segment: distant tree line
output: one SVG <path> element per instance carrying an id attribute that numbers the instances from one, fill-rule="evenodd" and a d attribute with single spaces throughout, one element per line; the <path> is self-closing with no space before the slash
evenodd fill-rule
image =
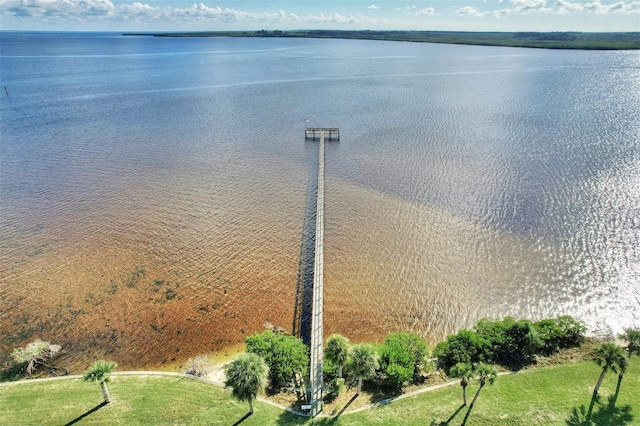
<path id="1" fill-rule="evenodd" d="M 576 33 L 564 32 L 552 32 L 548 33 L 532 32 L 520 32 L 513 35 L 515 39 L 533 40 L 544 41 L 572 41 L 576 39 Z"/>
<path id="2" fill-rule="evenodd" d="M 263 30 L 265 29 L 257 31 L 254 33 L 256 34 L 263 37 L 279 37 L 284 36 L 287 34 L 283 31 L 279 30 Z"/>
<path id="3" fill-rule="evenodd" d="M 140 34 L 123 34 L 127 35 L 151 35 L 157 37 L 285 37 L 308 38 L 329 38 L 397 41 L 476 45 L 561 49 L 613 50 L 630 49 L 640 49 L 640 32 L 618 32 L 596 33 L 570 32 L 477 32 L 455 31 L 363 30 L 263 30 L 256 31 L 222 31 Z"/>

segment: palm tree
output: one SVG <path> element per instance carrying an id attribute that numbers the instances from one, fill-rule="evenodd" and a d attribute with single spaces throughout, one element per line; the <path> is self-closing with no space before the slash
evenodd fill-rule
<path id="1" fill-rule="evenodd" d="M 231 387 L 233 396 L 240 401 L 248 401 L 249 405 L 249 414 L 253 413 L 253 408 L 252 401 L 263 391 L 267 381 L 268 373 L 268 367 L 263 359 L 255 353 L 244 353 L 239 356 L 230 363 L 226 370 L 226 374 L 225 387 Z"/>
<path id="2" fill-rule="evenodd" d="M 332 334 L 327 341 L 327 346 L 325 349 L 324 354 L 326 358 L 338 367 L 338 378 L 342 378 L 342 373 L 343 367 L 346 363 L 349 355 L 349 347 L 347 338 L 339 334 Z"/>
<path id="3" fill-rule="evenodd" d="M 110 380 L 110 376 L 117 366 L 117 363 L 111 361 L 99 360 L 92 364 L 92 365 L 83 375 L 83 380 L 90 382 L 98 382 L 101 387 L 105 403 L 109 403 L 111 400 L 106 384 Z"/>
<path id="4" fill-rule="evenodd" d="M 617 373 L 623 374 L 626 370 L 628 363 L 628 359 L 625 354 L 623 348 L 612 343 L 602 343 L 599 347 L 594 350 L 594 362 L 603 368 L 602 370 L 593 393 L 593 398 L 596 398 L 606 372 L 610 370 Z"/>
<path id="5" fill-rule="evenodd" d="M 462 388 L 463 392 L 463 405 L 467 405 L 466 387 L 467 387 L 469 381 L 474 377 L 475 373 L 469 363 L 458 363 L 450 369 L 450 376 L 456 378 L 461 378 L 460 384 Z"/>
<path id="6" fill-rule="evenodd" d="M 363 379 L 367 379 L 373 377 L 378 366 L 378 362 L 377 355 L 372 346 L 368 344 L 361 344 L 353 346 L 351 353 L 351 368 L 358 380 L 357 395 L 361 393 Z"/>
<path id="7" fill-rule="evenodd" d="M 497 377 L 497 373 L 495 369 L 489 365 L 483 363 L 479 363 L 476 367 L 475 371 L 480 385 L 471 403 L 471 407 L 474 405 L 482 389 L 486 384 L 486 383 L 493 384 Z"/>
<path id="8" fill-rule="evenodd" d="M 629 360 L 633 354 L 640 355 L 640 329 L 625 329 L 623 334 L 619 336 L 628 343 L 627 348 Z"/>
<path id="9" fill-rule="evenodd" d="M 628 343 L 626 348 L 627 352 L 628 362 L 630 362 L 632 354 L 640 355 L 640 329 L 625 329 L 623 334 L 619 336 L 622 340 L 624 340 Z M 611 398 L 610 403 L 612 406 L 616 404 L 615 403 L 619 394 L 624 374 L 626 370 L 626 365 L 624 368 L 620 368 L 618 374 L 618 378 L 616 387 L 616 391 L 613 397 Z"/>
<path id="10" fill-rule="evenodd" d="M 494 368 L 489 365 L 482 363 L 478 363 L 475 368 L 475 373 L 477 376 L 479 383 L 479 387 L 475 394 L 473 399 L 462 422 L 462 426 L 466 425 L 468 419 L 476 401 L 481 391 L 486 384 L 486 383 L 493 384 L 497 376 L 497 373 Z"/>

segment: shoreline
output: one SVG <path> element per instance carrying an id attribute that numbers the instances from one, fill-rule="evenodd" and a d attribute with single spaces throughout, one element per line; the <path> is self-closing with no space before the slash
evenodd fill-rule
<path id="1" fill-rule="evenodd" d="M 311 30 L 275 31 L 261 30 L 257 31 L 218 31 L 182 32 L 123 33 L 124 36 L 179 37 L 195 37 L 290 38 L 335 39 L 414 42 L 504 47 L 574 50 L 640 50 L 640 32 L 621 32 L 599 33 L 573 32 L 476 32 L 454 31 L 381 31 L 359 30 L 353 31 L 331 30 Z"/>
<path id="2" fill-rule="evenodd" d="M 324 404 L 326 410 L 318 417 L 335 418 L 343 414 L 352 414 L 377 408 L 425 393 L 459 385 L 459 379 L 437 375 L 432 380 L 420 385 L 412 385 L 403 389 L 399 394 L 376 395 L 370 391 L 363 391 L 356 403 L 352 403 L 356 396 L 354 389 L 345 390 L 338 399 Z M 498 376 L 507 376 L 528 374 L 536 371 L 547 370 L 589 361 L 587 354 L 591 351 L 592 344 L 586 343 L 578 348 L 569 349 L 549 357 L 541 357 L 542 362 L 514 371 L 502 368 L 498 368 Z M 135 376 L 143 378 L 164 376 L 196 380 L 224 389 L 224 369 L 228 362 L 216 360 L 208 364 L 206 377 L 198 377 L 179 372 L 172 372 L 157 370 L 136 370 L 118 371 L 112 372 L 113 376 Z M 298 401 L 290 395 L 279 393 L 272 395 L 262 395 L 256 400 L 305 418 L 307 413 L 299 409 Z M 81 379 L 83 375 L 77 374 L 63 376 L 25 379 L 13 381 L 0 382 L 0 388 L 26 384 L 31 384 L 76 379 Z M 341 409 L 346 402 L 345 408 Z"/>

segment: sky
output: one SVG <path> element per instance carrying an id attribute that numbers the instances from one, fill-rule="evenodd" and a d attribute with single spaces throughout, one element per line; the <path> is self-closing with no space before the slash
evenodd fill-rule
<path id="1" fill-rule="evenodd" d="M 441 30 L 464 31 L 577 31 L 589 32 L 640 31 L 640 0 L 456 0 L 247 0 L 143 0 L 0 0 L 0 30 L 102 31 L 190 31 L 315 29 L 374 30 Z"/>

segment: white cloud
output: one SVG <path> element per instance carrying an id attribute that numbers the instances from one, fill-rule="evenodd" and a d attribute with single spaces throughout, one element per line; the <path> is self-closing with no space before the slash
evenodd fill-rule
<path id="1" fill-rule="evenodd" d="M 509 9 L 503 9 L 499 10 L 495 10 L 490 13 L 491 18 L 495 19 L 499 19 L 506 16 L 511 14 L 513 12 Z"/>
<path id="2" fill-rule="evenodd" d="M 117 3 L 124 0 L 0 0 L 0 14 L 5 25 L 9 20 L 15 26 L 18 21 L 38 25 L 44 23 L 73 28 L 69 23 L 76 23 L 86 28 L 114 28 L 119 24 L 137 28 L 201 29 L 254 28 L 312 28 L 316 27 L 397 28 L 419 21 L 419 17 L 440 16 L 433 7 L 418 8 L 412 3 L 393 9 L 409 17 L 404 20 L 393 20 L 387 17 L 345 14 L 337 12 L 330 14 L 296 14 L 277 9 L 269 12 L 259 12 L 208 5 L 202 2 L 184 7 L 174 7 L 149 4 L 141 0 L 124 3 Z M 595 14 L 628 15 L 640 13 L 640 0 L 583 0 L 498 0 L 459 8 L 456 12 L 457 16 L 484 17 L 496 19 L 531 14 L 551 14 L 566 15 Z M 380 9 L 379 5 L 371 3 L 367 9 L 372 11 Z M 482 7 L 501 5 L 502 9 L 486 10 Z"/>
<path id="3" fill-rule="evenodd" d="M 404 11 L 404 14 L 408 16 L 435 16 L 435 8 L 431 7 L 421 9 L 417 9 L 415 5 L 407 6 L 403 9 L 404 8 L 394 8 L 394 11 Z"/>
<path id="4" fill-rule="evenodd" d="M 435 13 L 435 9 L 432 7 L 428 7 L 430 8 L 425 8 L 418 11 L 417 14 L 423 16 L 433 16 Z"/>
<path id="5" fill-rule="evenodd" d="M 135 2 L 132 4 L 126 4 L 119 7 L 121 14 L 127 17 L 127 19 L 133 20 L 137 21 L 139 18 L 152 17 L 152 19 L 161 19 L 163 13 L 161 9 L 156 7 L 152 7 L 147 4 L 144 4 L 139 2 Z"/>
<path id="6" fill-rule="evenodd" d="M 510 3 L 523 10 L 539 9 L 544 7 L 546 4 L 546 0 L 511 0 Z"/>
<path id="7" fill-rule="evenodd" d="M 17 18 L 38 19 L 50 22 L 55 21 L 79 21 L 125 22 L 129 21 L 142 22 L 150 24 L 173 23 L 183 26 L 192 23 L 203 23 L 240 24 L 238 25 L 293 23 L 297 25 L 314 24 L 365 24 L 372 25 L 387 23 L 388 19 L 374 19 L 367 16 L 335 13 L 328 15 L 323 14 L 302 16 L 282 11 L 270 13 L 257 13 L 231 8 L 211 7 L 201 2 L 185 8 L 164 7 L 162 8 L 139 2 L 115 5 L 109 0 L 0 0 L 0 14 Z"/>
<path id="8" fill-rule="evenodd" d="M 615 3 L 606 5 L 599 1 L 595 1 L 593 2 L 584 4 L 584 9 L 590 12 L 597 13 L 635 13 L 640 11 L 640 2 L 636 1 L 630 2 L 619 1 Z"/>
<path id="9" fill-rule="evenodd" d="M 136 2 L 132 4 L 125 4 L 118 6 L 118 11 L 119 19 L 152 22 L 158 21 L 183 23 L 186 22 L 208 22 L 229 23 L 252 22 L 250 23 L 284 22 L 297 19 L 295 15 L 288 15 L 282 11 L 271 13 L 253 13 L 230 8 L 210 7 L 202 3 L 194 4 L 190 7 L 184 8 L 162 8 L 154 7 L 142 3 Z"/>
<path id="10" fill-rule="evenodd" d="M 84 20 L 88 17 L 94 16 L 105 16 L 113 14 L 116 9 L 113 3 L 108 0 L 2 0 L 0 3 L 0 12 L 20 17 L 57 16 L 67 19 L 78 20 Z"/>
<path id="11" fill-rule="evenodd" d="M 511 5 L 512 3 L 515 7 L 512 11 L 516 13 L 521 13 L 542 12 L 544 13 L 551 12 L 551 9 L 546 8 L 546 0 L 511 0 Z"/>
<path id="12" fill-rule="evenodd" d="M 483 17 L 485 13 L 486 12 L 481 12 L 470 6 L 466 6 L 461 8 L 456 11 L 456 14 L 461 15 L 466 15 L 478 17 Z"/>
<path id="13" fill-rule="evenodd" d="M 539 13 L 548 14 L 592 13 L 636 13 L 640 12 L 640 1 L 634 1 L 628 2 L 622 1 L 618 1 L 614 3 L 604 4 L 598 0 L 591 2 L 574 2 L 563 0 L 558 0 L 548 7 L 546 0 L 509 0 L 511 7 L 490 11 L 482 11 L 470 6 L 466 6 L 457 10 L 456 14 L 480 17 L 489 16 L 493 18 L 500 18 L 508 15 L 519 14 Z M 500 4 L 505 0 L 499 0 Z"/>
<path id="14" fill-rule="evenodd" d="M 562 0 L 559 0 L 554 3 L 554 5 L 557 9 L 557 13 L 563 14 L 565 13 L 578 12 L 584 10 L 583 4 L 579 3 L 573 3 Z"/>

